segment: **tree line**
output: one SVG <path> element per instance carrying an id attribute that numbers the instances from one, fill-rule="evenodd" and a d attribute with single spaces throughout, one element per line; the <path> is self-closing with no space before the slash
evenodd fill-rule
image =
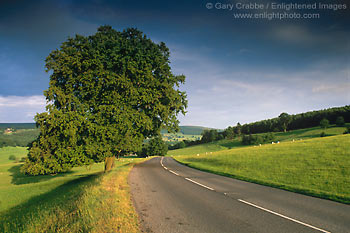
<path id="1" fill-rule="evenodd" d="M 278 117 L 261 121 L 251 123 L 240 126 L 238 125 L 233 127 L 235 130 L 237 127 L 241 128 L 241 132 L 244 134 L 253 134 L 260 133 L 275 132 L 291 130 L 301 129 L 314 127 L 319 126 L 322 119 L 327 119 L 330 124 L 336 124 L 337 118 L 341 116 L 344 120 L 344 122 L 350 122 L 350 105 L 332 108 L 322 110 L 314 111 L 292 115 L 286 114 L 288 113 L 283 113 Z"/>
<path id="2" fill-rule="evenodd" d="M 291 115 L 287 113 L 281 113 L 278 117 L 242 125 L 238 122 L 236 126 L 230 126 L 220 133 L 214 129 L 203 131 L 201 140 L 192 141 L 185 140 L 169 147 L 170 150 L 183 148 L 189 146 L 212 142 L 224 139 L 232 139 L 242 136 L 241 141 L 243 145 L 254 145 L 272 142 L 275 138 L 273 132 L 276 132 L 308 128 L 319 126 L 325 129 L 331 124 L 335 124 L 338 126 L 344 126 L 346 122 L 350 122 L 350 105 L 342 107 L 338 107 L 315 111 L 312 111 L 304 113 Z M 260 134 L 265 133 L 264 135 L 252 135 L 255 134 Z M 349 131 L 348 129 L 345 133 Z"/>

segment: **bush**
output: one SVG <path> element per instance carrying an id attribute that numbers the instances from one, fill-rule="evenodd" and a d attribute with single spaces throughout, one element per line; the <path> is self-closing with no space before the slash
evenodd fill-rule
<path id="1" fill-rule="evenodd" d="M 339 126 L 344 126 L 345 125 L 345 121 L 343 117 L 342 116 L 338 116 L 336 119 L 336 125 Z"/>
<path id="2" fill-rule="evenodd" d="M 264 142 L 267 143 L 273 142 L 276 138 L 274 133 L 270 132 L 264 135 Z"/>
<path id="3" fill-rule="evenodd" d="M 250 135 L 252 134 L 243 136 L 242 141 L 243 144 L 246 145 L 258 145 L 263 143 L 264 141 L 262 136 L 258 135 Z"/>
<path id="4" fill-rule="evenodd" d="M 272 132 L 262 135 L 243 135 L 241 143 L 244 145 L 257 145 L 266 143 L 270 143 L 274 141 L 275 140 L 275 136 Z"/>
<path id="5" fill-rule="evenodd" d="M 8 159 L 11 160 L 16 160 L 17 159 L 15 155 L 10 155 Z"/>
<path id="6" fill-rule="evenodd" d="M 168 148 L 167 144 L 163 141 L 161 136 L 157 136 L 157 137 L 152 138 L 147 144 L 143 145 L 142 151 L 141 153 L 142 157 L 151 156 L 163 156 L 167 154 Z"/>
<path id="7" fill-rule="evenodd" d="M 322 133 L 321 131 L 320 137 L 325 137 L 326 135 L 324 131 Z"/>
<path id="8" fill-rule="evenodd" d="M 187 147 L 186 146 L 186 145 L 184 141 L 179 141 L 181 142 L 177 143 L 179 149 Z"/>
<path id="9" fill-rule="evenodd" d="M 344 132 L 343 134 L 350 134 L 350 127 L 347 127 L 347 128 Z"/>
<path id="10" fill-rule="evenodd" d="M 329 120 L 325 118 L 323 118 L 320 122 L 320 127 L 324 129 L 328 128 L 329 126 Z"/>

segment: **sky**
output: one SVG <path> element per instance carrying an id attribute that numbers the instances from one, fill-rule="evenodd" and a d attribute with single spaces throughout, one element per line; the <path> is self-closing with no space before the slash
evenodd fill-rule
<path id="1" fill-rule="evenodd" d="M 156 43 L 163 41 L 169 47 L 172 73 L 186 75 L 186 83 L 180 88 L 187 93 L 188 103 L 187 114 L 179 117 L 180 125 L 196 125 L 223 129 L 230 126 L 276 117 L 283 112 L 294 114 L 350 104 L 350 11 L 350 3 L 345 0 L 243 0 L 218 1 L 212 0 L 147 1 L 69 0 L 54 1 L 0 0 L 0 122 L 34 122 L 34 114 L 45 111 L 46 102 L 43 92 L 49 85 L 50 73 L 45 72 L 45 58 L 63 42 L 77 34 L 86 36 L 94 34 L 100 25 L 109 25 L 119 31 L 129 27 L 135 27 L 142 31 Z M 241 17 L 255 17 L 250 19 Z"/>

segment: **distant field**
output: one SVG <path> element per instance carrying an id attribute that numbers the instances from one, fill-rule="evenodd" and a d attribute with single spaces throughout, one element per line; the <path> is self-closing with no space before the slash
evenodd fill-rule
<path id="1" fill-rule="evenodd" d="M 2 131 L 0 131 L 0 147 L 13 146 L 20 146 L 25 147 L 31 142 L 37 138 L 39 134 L 39 129 L 15 129 L 15 131 L 11 133 L 7 134 L 6 134 Z"/>
<path id="2" fill-rule="evenodd" d="M 228 139 L 213 142 L 205 144 L 202 144 L 181 149 L 173 150 L 169 150 L 167 156 L 198 154 L 209 152 L 213 152 L 217 151 L 226 150 L 237 147 L 243 147 L 240 142 L 241 138 L 238 137 L 232 140 L 226 140 Z M 321 133 L 321 132 L 325 131 L 326 136 L 331 136 L 343 134 L 347 127 L 336 127 L 334 126 L 325 130 L 324 130 L 319 127 L 289 131 L 285 133 L 283 132 L 279 132 L 275 133 L 276 138 L 276 142 L 278 141 L 283 142 L 295 140 L 315 138 L 319 138 Z"/>
<path id="3" fill-rule="evenodd" d="M 142 161 L 142 159 L 121 159 L 116 162 L 116 167 L 111 173 L 103 174 L 104 163 L 96 164 L 88 168 L 84 167 L 75 168 L 70 172 L 57 175 L 33 176 L 25 176 L 19 172 L 21 164 L 8 159 L 10 155 L 21 157 L 26 155 L 26 148 L 20 147 L 6 147 L 0 149 L 0 232 L 114 232 L 120 230 L 123 232 L 139 232 L 137 216 L 131 202 L 127 178 L 128 174 L 134 163 Z"/>
<path id="4" fill-rule="evenodd" d="M 163 140 L 170 143 L 175 143 L 186 140 L 194 141 L 195 140 L 199 140 L 201 139 L 201 135 L 191 135 L 179 133 L 171 133 L 173 134 L 167 133 L 163 133 L 162 136 Z"/>
<path id="5" fill-rule="evenodd" d="M 201 135 L 204 130 L 208 129 L 209 128 L 198 126 L 182 126 L 178 127 L 180 128 L 179 132 L 175 133 L 168 133 L 168 131 L 166 130 L 162 130 L 161 132 L 163 140 L 172 145 L 177 143 L 181 141 L 188 140 L 190 141 L 199 140 L 201 139 Z"/>
<path id="6" fill-rule="evenodd" d="M 346 203 L 350 203 L 350 184 L 349 180 L 350 174 L 350 135 L 339 135 L 337 136 L 312 138 L 312 139 L 294 141 L 285 141 L 279 144 L 242 147 L 229 150 L 224 150 L 206 154 L 200 153 L 199 157 L 196 154 L 175 156 L 174 158 L 179 161 L 192 167 L 207 171 L 240 179 L 272 186 L 338 201 Z M 297 131 L 294 135 L 302 135 L 307 137 L 309 133 Z M 292 137 L 284 135 L 286 140 L 290 140 Z M 338 129 L 330 129 L 330 133 L 334 131 L 338 132 Z M 189 148 L 185 148 L 189 150 L 181 152 L 190 153 Z M 198 153 L 198 149 L 192 152 Z M 207 148 L 210 149 L 208 144 Z"/>

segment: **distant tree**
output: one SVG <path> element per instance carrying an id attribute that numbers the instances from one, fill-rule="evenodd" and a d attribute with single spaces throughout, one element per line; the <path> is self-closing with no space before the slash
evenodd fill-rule
<path id="1" fill-rule="evenodd" d="M 328 128 L 329 126 L 329 120 L 325 118 L 323 118 L 320 122 L 320 127 L 324 129 Z"/>
<path id="2" fill-rule="evenodd" d="M 218 134 L 216 140 L 220 140 L 225 139 L 224 134 L 223 132 L 218 132 Z"/>
<path id="3" fill-rule="evenodd" d="M 159 134 L 161 128 L 165 127 L 169 131 L 179 130 L 177 115 L 184 112 L 187 104 L 186 94 L 178 89 L 180 84 L 185 82 L 185 75 L 175 76 L 171 71 L 169 58 L 170 54 L 169 50 L 163 42 L 156 44 L 137 29 L 127 29 L 121 32 L 115 30 L 108 26 L 101 26 L 96 34 L 87 37 L 79 35 L 69 39 L 47 57 L 46 62 L 47 71 L 51 71 L 49 87 L 44 93 L 47 101 L 47 112 L 36 114 L 35 119 L 40 131 L 39 137 L 34 141 L 29 149 L 28 157 L 22 169 L 25 173 L 34 175 L 64 172 L 74 167 L 95 162 L 105 162 L 105 171 L 110 170 L 113 166 L 115 158 L 139 150 L 145 138 L 154 136 Z"/>
<path id="4" fill-rule="evenodd" d="M 258 145 L 263 143 L 264 141 L 263 137 L 260 135 L 254 135 L 250 134 L 248 135 L 244 135 L 242 138 L 241 144 L 242 143 L 244 145 Z"/>
<path id="5" fill-rule="evenodd" d="M 185 148 L 186 146 L 185 142 L 184 141 L 180 141 L 177 145 L 178 149 Z"/>
<path id="6" fill-rule="evenodd" d="M 226 130 L 225 128 L 224 134 L 225 138 L 229 139 L 231 139 L 229 140 L 234 139 L 235 135 L 235 133 L 234 128 L 230 126 L 230 128 L 229 126 Z"/>
<path id="7" fill-rule="evenodd" d="M 288 132 L 287 131 L 288 126 L 292 120 L 292 118 L 289 114 L 284 112 L 285 113 L 281 113 L 279 116 L 279 121 L 280 125 L 284 132 Z"/>
<path id="8" fill-rule="evenodd" d="M 268 143 L 272 142 L 276 140 L 275 134 L 271 132 L 268 133 L 263 136 L 264 142 L 264 143 Z"/>
<path id="9" fill-rule="evenodd" d="M 153 138 L 144 146 L 145 150 L 143 153 L 148 156 L 163 156 L 167 154 L 168 148 L 167 144 L 163 141 L 161 136 L 157 136 Z"/>
<path id="10" fill-rule="evenodd" d="M 260 135 L 251 135 L 253 134 L 245 135 L 243 136 L 241 142 L 244 145 L 258 145 L 260 144 L 273 142 L 275 140 L 275 136 L 272 132 L 266 134 Z"/>
<path id="11" fill-rule="evenodd" d="M 339 115 L 336 119 L 336 125 L 341 127 L 342 126 L 346 125 L 345 124 L 345 122 L 344 117 L 340 116 Z"/>
<path id="12" fill-rule="evenodd" d="M 240 123 L 238 122 L 235 128 L 235 134 L 239 136 L 241 135 L 242 131 L 242 127 Z"/>
<path id="13" fill-rule="evenodd" d="M 251 134 L 251 128 L 252 124 L 244 124 L 241 129 L 241 133 L 244 134 Z"/>
<path id="14" fill-rule="evenodd" d="M 211 142 L 217 140 L 218 136 L 218 134 L 217 130 L 212 129 L 210 130 L 205 130 L 203 131 L 201 140 L 204 144 L 205 143 Z"/>

